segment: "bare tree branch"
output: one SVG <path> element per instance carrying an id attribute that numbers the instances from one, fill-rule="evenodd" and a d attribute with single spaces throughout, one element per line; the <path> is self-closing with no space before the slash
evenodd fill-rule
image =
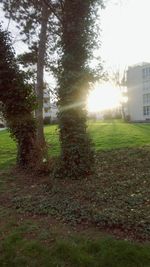
<path id="1" fill-rule="evenodd" d="M 9 29 L 11 19 L 11 15 L 8 20 L 8 25 L 7 23 L 6 31 L 10 30 Z"/>
<path id="2" fill-rule="evenodd" d="M 46 0 L 44 0 L 45 4 L 49 7 L 50 11 L 53 13 L 60 23 L 62 23 L 62 21 L 60 17 L 57 13 L 53 4 Z"/>

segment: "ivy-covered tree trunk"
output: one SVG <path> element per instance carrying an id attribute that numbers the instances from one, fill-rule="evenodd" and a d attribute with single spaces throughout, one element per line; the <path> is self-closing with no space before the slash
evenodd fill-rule
<path id="1" fill-rule="evenodd" d="M 89 47 L 89 24 L 88 17 L 90 14 L 91 1 L 87 0 L 86 1 L 80 0 L 65 0 L 62 18 L 62 46 L 63 54 L 61 62 L 62 66 L 62 71 L 59 77 L 59 106 L 60 110 L 59 115 L 60 140 L 61 144 L 61 158 L 60 173 L 65 177 L 70 177 L 74 179 L 79 179 L 90 174 L 93 168 L 94 158 L 91 146 L 91 142 L 87 133 L 87 127 L 86 122 L 87 118 L 86 107 L 86 99 L 89 87 L 89 72 L 87 71 L 86 64 L 88 59 Z"/>
<path id="2" fill-rule="evenodd" d="M 39 144 L 41 145 L 45 144 L 44 132 L 43 127 L 43 75 L 45 62 L 46 45 L 47 31 L 48 17 L 49 13 L 47 5 L 46 5 L 43 0 L 42 5 L 41 24 L 41 31 L 39 37 L 38 55 L 37 70 L 37 78 L 36 91 L 37 97 L 38 107 L 36 111 L 36 118 L 38 123 L 37 128 L 37 135 Z"/>
<path id="3" fill-rule="evenodd" d="M 39 165 L 39 160 L 41 159 L 38 147 L 36 141 L 36 125 L 35 120 L 33 117 L 33 111 L 35 107 L 35 98 L 32 91 L 32 87 L 27 83 L 25 81 L 25 77 L 23 73 L 19 71 L 13 52 L 11 48 L 11 43 L 9 39 L 8 34 L 0 29 L 0 56 L 1 54 L 0 63 L 0 96 L 1 108 L 8 127 L 13 138 L 16 140 L 18 149 L 17 156 L 17 160 L 18 164 L 22 167 L 33 167 L 35 163 Z"/>

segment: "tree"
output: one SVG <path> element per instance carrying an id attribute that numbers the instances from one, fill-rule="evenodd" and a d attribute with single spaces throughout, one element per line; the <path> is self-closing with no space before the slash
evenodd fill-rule
<path id="1" fill-rule="evenodd" d="M 94 156 L 91 146 L 91 142 L 86 129 L 87 127 L 86 122 L 87 118 L 86 109 L 86 98 L 89 91 L 90 85 L 94 78 L 93 76 L 93 72 L 89 69 L 88 64 L 94 45 L 94 34 L 93 27 L 95 16 L 94 16 L 97 2 L 102 6 L 102 1 L 90 0 L 82 1 L 84 0 L 63 0 L 61 4 L 62 11 L 60 15 L 61 27 L 62 32 L 61 41 L 62 57 L 61 55 L 60 66 L 58 76 L 58 82 L 59 88 L 58 95 L 59 99 L 58 103 L 59 109 L 59 125 L 60 131 L 61 153 L 61 162 L 59 168 L 59 175 L 63 175 L 65 177 L 70 177 L 76 179 L 90 175 L 93 168 Z"/>
<path id="2" fill-rule="evenodd" d="M 17 22 L 17 25 L 20 31 L 23 36 L 23 40 L 28 44 L 30 50 L 31 50 L 30 54 L 33 59 L 35 52 L 35 48 L 37 48 L 36 62 L 34 58 L 34 62 L 37 66 L 36 85 L 36 90 L 37 100 L 38 106 L 36 110 L 36 116 L 38 124 L 37 127 L 37 135 L 39 143 L 43 148 L 45 142 L 43 128 L 43 75 L 45 63 L 46 51 L 46 46 L 48 31 L 48 25 L 50 33 L 50 21 L 51 12 L 45 1 L 23 0 L 19 1 L 11 0 L 0 0 L 3 5 L 3 9 L 7 18 L 12 19 Z"/>
<path id="3" fill-rule="evenodd" d="M 35 162 L 40 159 L 40 155 L 36 141 L 36 123 L 33 117 L 33 111 L 35 107 L 35 98 L 31 86 L 26 82 L 26 78 L 23 72 L 20 71 L 16 63 L 13 51 L 11 48 L 11 42 L 9 38 L 7 33 L 0 28 L 0 52 L 1 56 L 0 63 L 0 96 L 1 110 L 6 121 L 9 129 L 13 138 L 17 141 L 18 148 L 17 159 L 18 164 L 22 167 L 28 167 L 32 165 L 33 161 Z"/>
<path id="4" fill-rule="evenodd" d="M 43 86 L 44 88 L 43 79 L 44 65 L 46 64 L 44 63 L 46 51 L 47 31 L 47 28 L 49 12 L 48 8 L 44 1 L 42 1 L 41 20 L 41 28 L 39 38 L 38 52 L 37 67 L 37 80 L 36 89 L 38 104 L 38 108 L 36 111 L 36 117 L 38 121 L 38 129 L 37 134 L 39 142 L 41 145 L 45 145 L 45 141 L 43 127 Z"/>

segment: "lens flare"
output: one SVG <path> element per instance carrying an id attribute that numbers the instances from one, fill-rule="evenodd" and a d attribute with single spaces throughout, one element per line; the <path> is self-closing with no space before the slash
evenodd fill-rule
<path id="1" fill-rule="evenodd" d="M 119 89 L 120 88 L 113 87 L 112 84 L 107 83 L 103 84 L 99 84 L 97 83 L 92 91 L 90 92 L 87 103 L 87 108 L 89 112 L 95 112 L 102 111 L 119 107 L 122 99 L 121 93 Z"/>

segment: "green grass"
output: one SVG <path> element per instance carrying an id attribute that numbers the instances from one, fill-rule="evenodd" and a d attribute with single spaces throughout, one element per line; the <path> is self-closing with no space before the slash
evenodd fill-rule
<path id="1" fill-rule="evenodd" d="M 89 123 L 89 131 L 94 143 L 96 150 L 106 150 L 122 148 L 133 147 L 140 147 L 146 145 L 150 145 L 150 124 L 138 123 L 126 123 L 113 120 L 115 121 L 109 122 L 101 122 Z"/>
<path id="2" fill-rule="evenodd" d="M 58 156 L 58 155 L 60 151 L 59 138 L 59 131 L 57 126 L 56 125 L 52 125 L 50 126 L 46 126 L 44 130 L 47 143 L 49 144 L 49 154 L 54 156 Z"/>
<path id="3" fill-rule="evenodd" d="M 150 267 L 150 245 L 136 245 L 126 241 L 115 240 L 111 238 L 107 238 L 98 240 L 92 240 L 85 238 L 81 238 L 73 237 L 66 240 L 62 240 L 60 239 L 56 241 L 50 246 L 43 246 L 40 242 L 31 240 L 30 241 L 22 237 L 20 233 L 15 232 L 5 238 L 0 246 L 1 255 L 0 258 L 0 267 L 21 267 L 25 266 L 34 267 L 78 267 Z"/>
<path id="4" fill-rule="evenodd" d="M 140 147 L 146 145 L 150 145 L 150 124 L 138 123 L 125 123 L 118 121 L 112 121 L 108 122 L 89 122 L 88 125 L 89 132 L 92 138 L 96 150 L 108 150 L 121 148 L 132 147 Z M 15 162 L 16 152 L 16 146 L 14 141 L 9 137 L 9 133 L 6 131 L 0 131 L 0 164 L 1 168 L 5 168 L 11 165 Z M 45 133 L 46 139 L 49 145 L 49 154 L 55 156 L 59 155 L 60 150 L 59 139 L 59 135 L 57 126 L 53 125 L 45 127 Z"/>
<path id="5" fill-rule="evenodd" d="M 10 135 L 5 129 L 4 131 L 0 131 L 0 168 L 7 168 L 14 164 L 16 159 L 16 153 L 17 149 L 16 148 L 16 144 L 12 139 L 10 136 Z"/>

